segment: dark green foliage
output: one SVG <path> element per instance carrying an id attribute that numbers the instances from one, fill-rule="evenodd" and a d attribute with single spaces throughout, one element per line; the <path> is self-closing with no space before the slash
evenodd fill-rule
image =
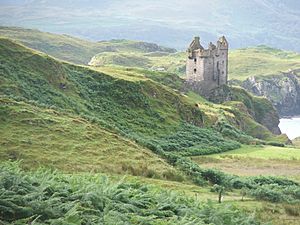
<path id="1" fill-rule="evenodd" d="M 268 142 L 265 144 L 269 145 L 281 147 L 284 147 L 286 145 L 283 143 L 277 142 L 271 141 L 273 142 Z"/>
<path id="2" fill-rule="evenodd" d="M 202 168 L 196 163 L 186 157 L 182 157 L 181 155 L 176 152 L 169 151 L 169 152 L 163 150 L 163 149 L 159 144 L 152 141 L 148 141 L 142 138 L 138 139 L 138 143 L 148 148 L 157 154 L 164 158 L 171 164 L 175 166 L 189 176 L 194 183 L 201 186 L 206 185 L 207 183 L 220 185 L 227 189 L 247 189 L 249 195 L 259 198 L 265 191 L 264 187 L 268 186 L 273 187 L 277 189 L 266 194 L 266 196 L 262 199 L 270 201 L 276 201 L 291 202 L 298 201 L 300 196 L 300 185 L 293 181 L 284 178 L 267 176 L 244 177 L 240 177 L 236 175 L 231 175 L 215 169 L 208 169 Z M 273 192 L 275 193 L 273 196 Z"/>
<path id="3" fill-rule="evenodd" d="M 299 185 L 299 184 L 291 180 L 277 177 L 268 176 L 256 176 L 258 177 L 249 178 L 252 182 L 259 185 L 272 184 L 276 184 L 282 186 L 288 186 L 295 185 Z"/>
<path id="4" fill-rule="evenodd" d="M 179 194 L 156 189 L 139 183 L 128 183 L 122 182 L 114 183 L 109 181 L 107 177 L 89 174 L 83 175 L 73 175 L 69 176 L 53 172 L 42 170 L 32 173 L 21 171 L 16 164 L 2 164 L 0 167 L 0 192 L 1 198 L 0 203 L 0 222 L 3 224 L 107 224 L 171 224 L 225 224 L 236 225 L 243 224 L 247 225 L 260 224 L 252 218 L 246 215 L 235 208 L 229 207 L 220 208 L 211 204 L 200 204 L 194 200 L 186 197 Z"/>
<path id="5" fill-rule="evenodd" d="M 231 125 L 224 119 L 219 119 L 215 125 L 214 128 L 218 131 L 224 136 L 238 141 L 241 143 L 246 144 L 248 144 L 259 141 L 259 140 L 254 139 L 253 137 L 246 134 L 240 130 Z M 263 142 L 262 140 L 261 142 Z"/>
<path id="6" fill-rule="evenodd" d="M 180 155 L 184 156 L 203 155 L 218 153 L 231 150 L 236 149 L 240 147 L 239 143 L 231 140 L 227 140 L 222 137 L 221 134 L 211 129 L 205 128 L 201 128 L 191 125 L 187 124 L 183 124 L 176 132 L 170 135 L 155 139 L 154 140 L 163 150 L 168 151 L 172 151 L 176 152 Z"/>
<path id="7" fill-rule="evenodd" d="M 262 185 L 254 189 L 250 190 L 249 189 L 249 194 L 254 197 L 258 199 L 261 199 L 273 202 L 282 202 L 295 203 L 299 204 L 300 202 L 300 187 L 297 185 L 293 185 L 282 187 L 281 185 L 275 184 L 265 184 L 267 185 Z"/>
<path id="8" fill-rule="evenodd" d="M 202 114 L 200 110 L 184 100 L 184 98 L 172 90 L 150 80 L 129 81 L 104 74 L 86 68 L 59 62 L 47 56 L 39 54 L 10 41 L 2 38 L 0 42 L 1 77 L 3 80 L 0 86 L 0 94 L 7 96 L 16 100 L 34 101 L 38 105 L 83 115 L 101 123 L 104 126 L 114 127 L 128 135 L 136 135 L 156 136 L 168 133 L 182 122 L 186 122 L 198 125 L 202 125 Z"/>

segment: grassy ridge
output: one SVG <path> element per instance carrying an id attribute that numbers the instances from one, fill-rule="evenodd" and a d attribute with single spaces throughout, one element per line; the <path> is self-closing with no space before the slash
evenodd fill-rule
<path id="1" fill-rule="evenodd" d="M 260 76 L 275 75 L 281 72 L 286 72 L 290 69 L 300 69 L 300 54 L 295 52 L 283 51 L 283 50 L 271 48 L 267 46 L 259 46 L 255 47 L 235 50 L 230 52 L 229 59 L 229 67 L 230 75 L 231 79 L 243 80 L 250 76 Z"/>
<path id="2" fill-rule="evenodd" d="M 250 76 L 264 76 L 280 74 L 282 72 L 286 72 L 290 69 L 300 69 L 300 56 L 298 53 L 280 50 L 265 46 L 258 46 L 256 47 L 251 47 L 242 49 L 232 50 L 229 53 L 229 79 L 233 79 L 244 80 Z M 174 73 L 181 75 L 185 75 L 185 65 L 186 53 L 180 52 L 173 54 L 169 54 L 150 56 L 146 54 L 135 54 L 135 58 L 131 57 L 132 52 L 122 52 L 122 58 L 127 57 L 127 61 L 120 59 L 119 53 L 100 53 L 95 56 L 91 62 L 91 65 L 97 66 L 110 65 L 143 67 L 144 68 L 156 70 L 161 70 Z"/>
<path id="3" fill-rule="evenodd" d="M 185 62 L 186 54 L 182 52 L 175 53 L 174 49 L 167 48 L 153 44 L 136 41 L 122 40 L 102 41 L 97 43 L 84 40 L 65 35 L 60 35 L 43 32 L 37 30 L 9 27 L 0 27 L 0 35 L 19 41 L 29 47 L 46 53 L 60 59 L 79 64 L 86 64 L 94 57 L 90 64 L 99 66 L 106 65 L 111 65 L 141 67 L 147 69 L 162 70 L 183 75 L 185 72 Z M 280 50 L 265 46 L 258 46 L 241 49 L 233 50 L 229 52 L 229 78 L 234 79 L 243 80 L 250 76 L 256 76 L 275 75 L 281 72 L 285 72 L 290 69 L 300 69 L 300 57 L 298 53 Z"/>
<path id="4" fill-rule="evenodd" d="M 37 30 L 20 28 L 16 27 L 8 27 L 0 26 L 0 36 L 3 36 L 18 41 L 26 46 L 39 51 L 44 52 L 59 59 L 78 64 L 87 64 L 94 55 L 101 52 L 115 52 L 119 51 L 128 52 L 144 53 L 153 52 L 164 52 L 169 53 L 176 51 L 173 49 L 160 46 L 155 44 L 142 42 L 138 41 L 122 40 L 116 40 L 96 42 L 89 41 L 81 39 L 67 35 L 61 35 L 44 32 Z"/>
<path id="5" fill-rule="evenodd" d="M 51 58 L 32 51 L 5 39 L 1 39 L 0 50 L 2 59 L 4 63 L 1 65 L 3 73 L 3 80 L 0 89 L 1 93 L 11 97 L 36 101 L 49 107 L 58 108 L 79 114 L 81 113 L 92 118 L 92 117 L 124 131 L 128 133 L 135 132 L 144 133 L 148 135 L 155 135 L 167 133 L 170 127 L 176 127 L 183 121 L 201 125 L 201 112 L 177 93 L 148 79 L 134 82 L 114 77 L 85 68 L 61 63 Z"/>
<path id="6" fill-rule="evenodd" d="M 158 157 L 150 151 L 118 135 L 100 127 L 78 116 L 56 111 L 51 109 L 45 109 L 28 104 L 7 99 L 1 98 L 0 101 L 0 135 L 1 137 L 0 160 L 22 160 L 22 166 L 28 169 L 36 168 L 42 165 L 67 172 L 83 172 L 81 171 L 105 172 L 113 174 L 129 174 L 140 176 L 171 179 L 177 176 L 180 178 L 180 174 L 163 160 Z"/>

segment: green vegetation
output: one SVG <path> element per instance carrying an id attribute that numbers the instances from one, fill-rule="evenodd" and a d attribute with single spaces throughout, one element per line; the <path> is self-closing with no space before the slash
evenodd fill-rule
<path id="1" fill-rule="evenodd" d="M 210 203 L 206 204 L 204 203 L 200 204 L 191 198 L 175 193 L 169 192 L 139 183 L 130 183 L 124 182 L 113 183 L 105 177 L 96 174 L 72 175 L 64 175 L 59 173 L 42 170 L 32 173 L 26 173 L 21 170 L 14 164 L 5 164 L 0 166 L 0 184 L 1 206 L 0 221 L 4 224 L 22 224 L 26 223 L 45 224 L 162 224 L 226 224 L 238 225 L 243 224 L 260 224 L 251 216 L 247 216 L 235 207 L 217 207 Z"/>
<path id="2" fill-rule="evenodd" d="M 236 150 L 228 151 L 228 152 L 216 155 L 211 155 L 214 157 L 225 157 L 230 155 L 232 156 L 236 156 L 249 158 L 272 159 L 294 160 L 300 160 L 300 153 L 299 149 L 284 147 L 286 148 L 271 146 L 250 146 L 244 145 L 243 147 Z"/>
<path id="3" fill-rule="evenodd" d="M 300 200 L 298 179 L 290 175 L 291 180 L 279 177 L 261 176 L 246 177 L 233 175 L 208 167 L 199 161 L 201 155 L 211 155 L 209 159 L 220 160 L 211 154 L 238 151 L 241 143 L 254 145 L 241 148 L 255 148 L 254 144 L 266 144 L 271 141 L 281 145 L 286 139 L 271 134 L 263 125 L 264 119 L 270 117 L 270 104 L 264 99 L 257 99 L 237 89 L 233 101 L 222 104 L 214 104 L 191 92 L 184 94 L 179 91 L 183 85 L 182 78 L 166 73 L 156 72 L 138 68 L 110 67 L 101 67 L 97 68 L 78 66 L 58 61 L 45 54 L 36 52 L 12 41 L 2 38 L 0 42 L 1 77 L 0 86 L 0 155 L 2 174 L 0 180 L 5 188 L 1 189 L 5 195 L 5 214 L 0 214 L 0 219 L 8 223 L 52 223 L 56 224 L 73 223 L 115 223 L 117 217 L 130 224 L 183 224 L 189 222 L 224 224 L 240 224 L 239 218 L 248 218 L 241 211 L 212 204 L 200 203 L 193 198 L 185 198 L 194 194 L 193 190 L 185 195 L 164 192 L 156 186 L 173 186 L 175 181 L 185 182 L 176 185 L 180 191 L 187 185 L 199 192 L 217 198 L 217 194 L 207 192 L 216 183 L 232 201 L 238 205 L 235 200 L 241 197 L 240 191 L 246 199 L 253 199 L 284 203 L 290 216 L 296 210 Z M 48 171 L 24 172 L 15 166 L 4 165 L 6 160 L 19 161 L 22 168 L 30 170 L 43 166 L 73 174 L 69 178 L 65 175 Z M 106 181 L 107 178 L 100 179 L 97 172 L 106 173 L 118 180 L 118 174 L 132 175 L 137 177 L 119 183 Z M 145 181 L 156 184 L 155 188 L 142 185 Z M 210 216 L 212 212 L 217 213 L 218 222 Z M 15 190 L 23 190 L 24 198 L 18 199 L 22 193 Z M 91 174 L 78 174 L 78 172 L 94 172 Z M 13 183 L 12 188 L 8 187 L 5 182 Z M 249 223 L 253 224 L 253 219 L 249 216 Z M 41 214 L 32 214 L 36 210 Z M 36 198 L 38 194 L 43 198 Z"/>
<path id="4" fill-rule="evenodd" d="M 259 46 L 257 47 L 247 48 L 235 50 L 230 52 L 229 57 L 229 67 L 230 75 L 231 79 L 243 80 L 250 76 L 262 76 L 279 74 L 281 72 L 285 72 L 291 69 L 300 69 L 300 54 L 293 52 L 285 51 L 264 46 Z"/>
<path id="5" fill-rule="evenodd" d="M 176 50 L 144 42 L 125 40 L 117 40 L 94 42 L 84 40 L 66 35 L 60 35 L 43 32 L 36 30 L 2 26 L 0 29 L 0 35 L 12 39 L 16 40 L 31 48 L 44 52 L 59 59 L 79 64 L 86 64 L 91 61 L 91 65 L 98 66 L 111 66 L 140 67 L 145 69 L 160 70 L 183 75 L 185 70 L 185 60 L 186 54 L 183 52 L 176 52 Z M 230 79 L 244 80 L 250 76 L 262 76 L 275 75 L 290 69 L 300 69 L 300 56 L 298 53 L 280 50 L 261 45 L 263 46 L 251 47 L 229 51 L 229 69 Z"/>
<path id="6" fill-rule="evenodd" d="M 185 72 L 185 58 L 184 53 L 165 53 L 161 54 L 155 53 L 155 54 L 136 52 L 118 51 L 120 52 L 107 52 L 99 53 L 93 57 L 89 64 L 89 65 L 98 67 L 105 66 L 114 66 L 133 67 L 137 67 L 157 71 L 162 71 L 174 73 L 178 75 L 183 75 Z"/>
<path id="7" fill-rule="evenodd" d="M 142 42 L 138 41 L 120 40 L 103 41 L 99 42 L 93 42 L 69 36 L 70 35 L 61 35 L 44 32 L 37 30 L 27 29 L 15 27 L 8 27 L 0 26 L 0 36 L 6 37 L 10 39 L 18 41 L 26 46 L 39 51 L 46 53 L 59 59 L 74 63 L 81 64 L 86 64 L 90 61 L 92 57 L 98 53 L 103 52 L 116 52 L 120 51 L 125 52 L 148 53 L 151 52 L 167 52 L 165 53 L 175 52 L 175 50 L 170 48 L 162 47 L 155 44 Z"/>
<path id="8" fill-rule="evenodd" d="M 296 147 L 300 147 L 300 137 L 296 138 L 292 140 L 293 145 L 298 146 Z"/>
<path id="9" fill-rule="evenodd" d="M 67 172 L 80 172 L 82 171 L 105 172 L 113 174 L 130 174 L 138 176 L 152 177 L 164 179 L 183 179 L 180 173 L 150 151 L 105 129 L 78 116 L 49 109 L 45 109 L 28 104 L 6 99 L 0 99 L 0 119 L 1 123 L 0 127 L 1 145 L 0 160 L 16 160 L 21 159 L 23 167 L 29 169 L 37 168 L 41 165 L 61 170 Z"/>
<path id="10" fill-rule="evenodd" d="M 217 132 L 210 129 L 200 129 L 194 126 L 190 125 L 185 125 L 180 128 L 177 132 L 171 135 L 156 139 L 153 141 L 156 143 L 165 151 L 174 151 L 178 154 L 184 156 L 200 155 L 204 155 L 222 152 L 232 150 L 240 147 L 240 144 L 237 142 L 224 139 L 221 134 Z"/>
<path id="11" fill-rule="evenodd" d="M 218 154 L 214 154 L 209 156 L 197 157 L 193 157 L 193 160 L 203 167 L 208 168 L 215 168 L 220 169 L 229 173 L 244 176 L 256 176 L 261 174 L 274 176 L 287 177 L 296 181 L 300 181 L 299 173 L 300 169 L 299 165 L 300 163 L 300 152 L 298 148 L 285 147 L 265 146 L 243 145 L 240 149 L 229 151 L 225 153 Z"/>

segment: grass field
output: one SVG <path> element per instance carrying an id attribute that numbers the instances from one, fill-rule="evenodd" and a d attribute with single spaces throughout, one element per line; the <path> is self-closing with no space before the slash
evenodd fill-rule
<path id="1" fill-rule="evenodd" d="M 263 146 L 243 146 L 242 148 L 224 153 L 207 156 L 199 157 L 193 157 L 193 160 L 198 163 L 202 166 L 208 168 L 217 168 L 232 174 L 240 175 L 245 176 L 268 175 L 287 177 L 289 177 L 295 180 L 300 181 L 300 148 L 285 147 Z"/>

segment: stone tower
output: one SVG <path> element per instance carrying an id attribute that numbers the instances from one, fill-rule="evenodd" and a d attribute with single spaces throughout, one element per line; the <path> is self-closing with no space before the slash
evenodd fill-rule
<path id="1" fill-rule="evenodd" d="M 195 37 L 187 50 L 188 55 L 186 67 L 186 75 L 187 83 L 198 90 L 201 94 L 207 94 L 211 90 L 224 84 L 227 84 L 228 76 L 228 43 L 225 37 L 223 36 L 217 41 L 217 45 L 215 45 L 210 42 L 208 49 L 204 49 L 200 42 L 200 37 Z"/>

